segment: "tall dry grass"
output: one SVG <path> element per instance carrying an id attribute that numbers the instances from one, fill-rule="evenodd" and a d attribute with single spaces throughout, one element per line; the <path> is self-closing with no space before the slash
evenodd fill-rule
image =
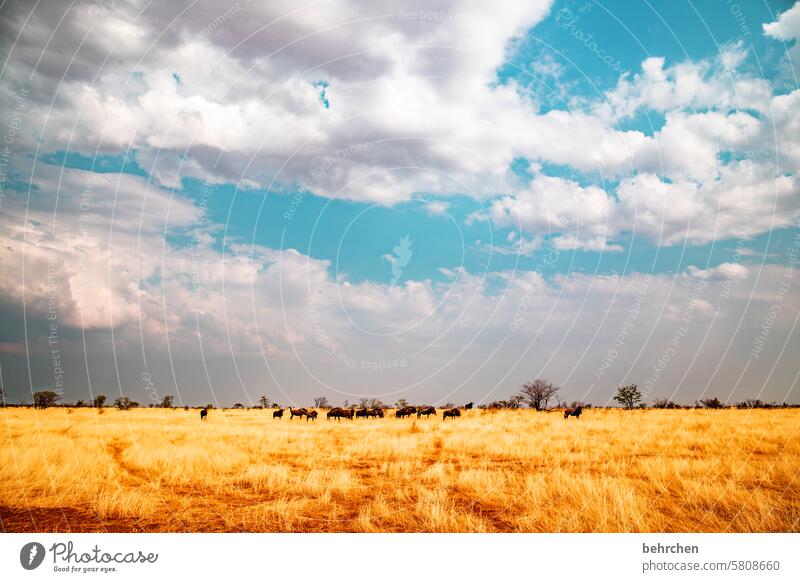
<path id="1" fill-rule="evenodd" d="M 0 517 L 5 531 L 128 531 L 581 532 L 744 532 L 800 531 L 800 410 L 654 410 L 648 411 L 588 410 L 580 420 L 530 411 L 470 411 L 454 421 L 385 418 L 353 421 L 275 421 L 270 411 L 211 411 L 209 420 L 201 423 L 197 411 L 151 409 L 127 411 L 1 409 L 0 424 L 3 461 L 0 465 Z"/>

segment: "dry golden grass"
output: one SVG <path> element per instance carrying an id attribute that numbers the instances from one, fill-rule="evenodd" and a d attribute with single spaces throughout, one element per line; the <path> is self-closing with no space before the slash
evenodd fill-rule
<path id="1" fill-rule="evenodd" d="M 490 412 L 470 411 L 457 420 L 392 418 L 348 421 L 273 420 L 270 411 L 211 411 L 209 421 L 200 422 L 197 411 L 147 409 L 128 411 L 2 409 L 0 415 L 2 458 L 0 465 L 0 517 L 5 531 L 114 531 L 587 532 L 729 532 L 800 531 L 800 410 L 646 411 L 588 410 L 579 421 L 527 410 Z"/>

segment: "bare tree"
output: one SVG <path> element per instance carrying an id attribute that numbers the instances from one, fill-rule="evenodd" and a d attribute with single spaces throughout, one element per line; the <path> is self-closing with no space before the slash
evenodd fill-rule
<path id="1" fill-rule="evenodd" d="M 547 409 L 550 401 L 556 396 L 560 388 L 545 380 L 537 378 L 531 382 L 524 384 L 519 394 L 528 405 L 538 411 Z"/>
<path id="2" fill-rule="evenodd" d="M 369 406 L 371 399 L 367 397 L 363 397 L 359 398 L 359 403 L 362 408 L 365 408 Z"/>
<path id="3" fill-rule="evenodd" d="M 269 408 L 270 402 L 269 398 L 263 395 L 259 398 L 259 402 L 263 408 Z"/>
<path id="4" fill-rule="evenodd" d="M 325 408 L 329 405 L 329 401 L 327 397 L 323 396 L 319 397 L 314 398 L 314 407 L 317 408 Z"/>

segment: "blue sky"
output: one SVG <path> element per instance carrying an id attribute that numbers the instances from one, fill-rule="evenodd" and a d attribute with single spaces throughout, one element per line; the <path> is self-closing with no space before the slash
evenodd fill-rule
<path id="1" fill-rule="evenodd" d="M 254 14 L 234 14 L 223 30 L 201 32 L 219 7 L 201 2 L 167 30 L 158 29 L 171 9 L 132 19 L 129 5 L 113 6 L 102 22 L 93 22 L 88 44 L 78 44 L 73 31 L 51 12 L 33 12 L 32 21 L 54 29 L 51 45 L 43 48 L 33 33 L 24 30 L 3 75 L 4 92 L 12 96 L 29 89 L 5 187 L 10 272 L 23 251 L 30 254 L 26 288 L 44 290 L 40 302 L 20 294 L 13 281 L 3 286 L 8 321 L 18 321 L 21 302 L 34 317 L 52 294 L 59 294 L 65 339 L 81 328 L 89 342 L 64 348 L 79 365 L 82 356 L 121 391 L 141 392 L 136 370 L 153 368 L 165 390 L 179 391 L 175 361 L 217 360 L 223 399 L 244 398 L 267 376 L 271 391 L 301 400 L 313 389 L 348 393 L 348 385 L 367 391 L 374 380 L 330 362 L 332 355 L 351 354 L 364 361 L 419 358 L 419 365 L 385 373 L 385 384 L 427 400 L 444 398 L 453 383 L 474 400 L 510 391 L 519 380 L 542 374 L 563 383 L 571 395 L 607 400 L 613 387 L 595 372 L 629 312 L 625 291 L 649 275 L 663 283 L 663 296 L 653 299 L 652 322 L 638 324 L 645 352 L 630 351 L 615 380 L 646 377 L 672 336 L 672 318 L 701 304 L 710 319 L 696 325 L 698 346 L 710 350 L 709 365 L 684 360 L 659 387 L 660 395 L 690 383 L 692 395 L 742 382 L 709 369 L 710 363 L 745 353 L 774 297 L 798 237 L 797 142 L 790 125 L 798 92 L 792 57 L 797 55 L 796 7 L 790 2 L 693 3 L 539 2 L 524 7 L 509 1 L 488 17 L 471 2 L 408 17 L 391 3 L 366 9 L 344 2 L 339 12 L 311 8 L 280 30 L 254 28 L 280 14 L 279 7 L 248 7 Z M 5 349 L 4 376 L 33 386 L 50 382 L 41 336 L 10 333 Z M 781 347 L 797 344 L 791 317 L 770 349 L 779 374 L 770 376 L 765 358 L 748 367 L 748 381 L 777 400 L 796 391 Z M 94 343 L 108 336 L 143 360 L 122 363 L 128 374 L 111 373 Z M 508 335 L 508 320 L 533 298 L 542 312 L 547 342 L 538 326 Z M 46 275 L 53 247 L 59 249 L 60 282 L 48 296 L 48 279 L 35 280 L 37 260 Z M 114 22 L 128 22 L 125 33 L 152 43 L 125 49 L 109 39 Z M 55 227 L 35 240 L 16 229 L 25 217 Z M 378 340 L 362 328 L 366 320 L 396 335 Z M 450 372 L 462 345 L 475 350 L 469 362 Z M 84 392 L 90 373 L 69 380 L 69 394 Z M 75 285 L 81 274 L 98 284 L 97 297 Z M 25 45 L 41 52 L 37 68 L 22 56 Z M 322 292 L 322 324 L 308 319 L 317 304 Z M 406 236 L 411 241 L 402 259 L 396 250 Z M 84 301 L 106 307 L 87 314 Z M 89 248 L 103 263 L 84 261 Z M 698 367 L 688 378 L 676 369 Z"/>

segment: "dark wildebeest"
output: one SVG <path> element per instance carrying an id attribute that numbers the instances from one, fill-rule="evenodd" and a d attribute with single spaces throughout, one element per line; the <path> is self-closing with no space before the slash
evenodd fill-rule
<path id="1" fill-rule="evenodd" d="M 300 417 L 304 416 L 307 412 L 305 408 L 293 409 L 289 407 L 290 416 L 290 420 L 292 420 L 294 416 L 298 416 Z"/>
<path id="2" fill-rule="evenodd" d="M 568 419 L 569 416 L 573 416 L 579 419 L 582 413 L 582 406 L 578 406 L 574 408 L 568 408 L 564 410 L 564 419 Z"/>
<path id="3" fill-rule="evenodd" d="M 328 421 L 332 418 L 339 420 L 342 418 L 349 418 L 351 421 L 353 418 L 353 410 L 345 409 L 339 407 L 335 407 L 328 412 L 327 415 Z"/>
<path id="4" fill-rule="evenodd" d="M 381 408 L 377 407 L 373 407 L 373 408 L 367 411 L 367 416 L 370 417 L 378 417 L 383 418 L 385 415 L 384 411 Z"/>
<path id="5" fill-rule="evenodd" d="M 367 418 L 369 410 L 366 408 L 362 408 L 355 411 L 355 417 L 358 418 Z"/>
<path id="6" fill-rule="evenodd" d="M 201 420 L 206 420 L 208 415 L 208 411 L 206 408 L 202 408 L 200 412 L 200 416 Z"/>
<path id="7" fill-rule="evenodd" d="M 318 413 L 315 409 L 310 411 L 306 410 L 305 415 L 306 413 L 307 420 L 316 420 Z"/>
<path id="8" fill-rule="evenodd" d="M 424 406 L 417 409 L 417 417 L 419 418 L 424 415 L 427 417 L 431 415 L 435 415 L 436 413 L 435 407 L 431 406 Z"/>
<path id="9" fill-rule="evenodd" d="M 444 411 L 443 412 L 443 420 L 446 420 L 446 418 L 450 417 L 454 418 L 462 416 L 458 408 L 453 408 L 452 409 Z"/>
<path id="10" fill-rule="evenodd" d="M 397 410 L 395 414 L 396 418 L 401 418 L 409 416 L 416 413 L 416 408 L 412 406 L 406 406 Z"/>
<path id="11" fill-rule="evenodd" d="M 284 411 L 284 409 L 280 408 L 282 409 L 275 410 L 273 413 L 273 419 L 278 418 L 278 419 L 282 419 Z"/>
<path id="12" fill-rule="evenodd" d="M 473 402 L 469 402 L 463 407 L 467 410 L 471 410 L 473 408 L 474 404 Z"/>

